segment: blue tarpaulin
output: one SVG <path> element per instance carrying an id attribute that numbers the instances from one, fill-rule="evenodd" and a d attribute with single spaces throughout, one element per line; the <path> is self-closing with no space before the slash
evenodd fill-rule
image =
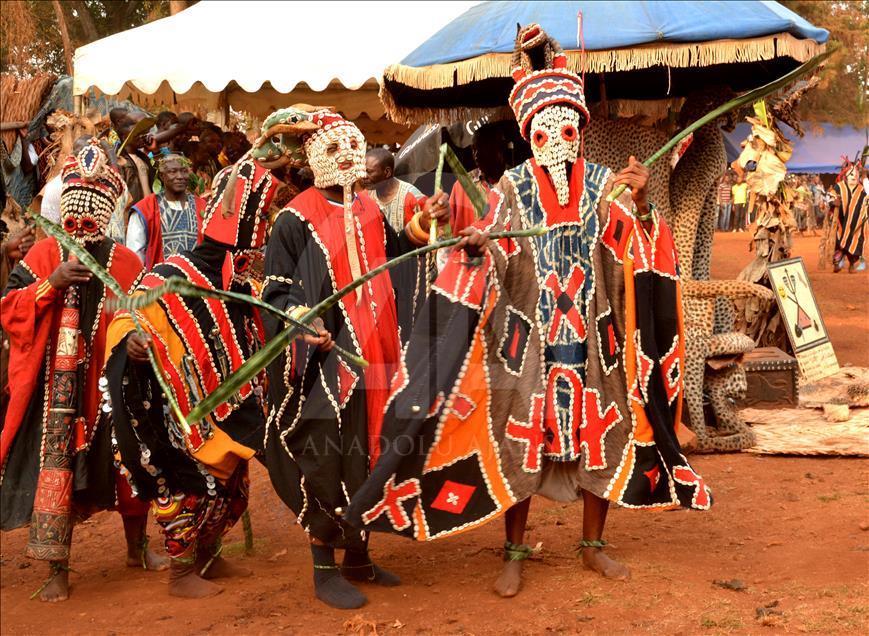
<path id="1" fill-rule="evenodd" d="M 826 30 L 815 27 L 795 13 L 773 1 L 740 0 L 691 2 L 637 0 L 617 2 L 595 1 L 549 2 L 519 2 L 501 1 L 485 2 L 470 9 L 438 32 L 404 59 L 401 64 L 418 67 L 457 61 L 491 53 L 509 53 L 513 50 L 516 34 L 516 24 L 538 23 L 566 49 L 579 49 L 577 19 L 564 19 L 582 11 L 584 41 L 587 50 L 602 50 L 665 42 L 683 43 L 760 37 L 780 33 L 788 33 L 799 39 L 810 39 L 824 44 L 830 35 Z"/>
<path id="2" fill-rule="evenodd" d="M 818 174 L 838 173 L 842 164 L 842 156 L 846 155 L 853 159 L 869 142 L 867 136 L 869 129 L 859 129 L 851 127 L 837 127 L 830 124 L 821 124 L 822 134 L 815 134 L 813 124 L 803 123 L 803 129 L 807 131 L 804 137 L 800 138 L 787 127 L 783 127 L 782 132 L 793 144 L 794 152 L 787 164 L 788 171 L 793 173 Z M 744 122 L 737 125 L 733 132 L 725 133 L 725 143 L 728 163 L 732 162 L 741 152 L 741 144 L 751 132 L 751 125 Z"/>

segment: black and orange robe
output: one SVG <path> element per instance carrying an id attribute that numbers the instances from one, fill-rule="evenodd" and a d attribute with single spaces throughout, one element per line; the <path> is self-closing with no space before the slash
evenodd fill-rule
<path id="1" fill-rule="evenodd" d="M 570 202 L 562 208 L 547 176 L 531 159 L 506 173 L 489 199 L 490 214 L 481 224 L 493 230 L 545 226 L 549 232 L 539 237 L 496 241 L 479 264 L 460 252 L 453 253 L 416 322 L 390 397 L 383 430 L 389 449 L 351 502 L 347 521 L 365 529 L 390 531 L 427 541 L 481 525 L 536 492 L 561 501 L 576 499 L 581 489 L 630 508 L 710 507 L 710 491 L 682 454 L 676 435 L 680 420 L 684 349 L 676 254 L 670 230 L 655 212 L 650 235 L 634 217 L 629 194 L 607 203 L 614 176 L 608 168 L 580 161 L 572 166 Z"/>
<path id="2" fill-rule="evenodd" d="M 130 313 L 119 312 L 109 327 L 105 374 L 112 407 L 111 430 L 112 449 L 139 498 L 154 502 L 155 518 L 164 530 L 166 549 L 172 557 L 190 556 L 200 542 L 210 548 L 233 524 L 247 507 L 247 462 L 263 449 L 264 417 L 261 376 L 254 378 L 200 422 L 190 423 L 188 431 L 171 412 L 150 365 L 130 362 L 126 349 L 126 338 L 136 330 Z M 243 364 L 262 344 L 261 325 L 257 311 L 244 304 L 168 294 L 136 312 L 141 325 L 152 339 L 157 358 L 167 384 L 184 415 Z M 226 248 L 207 240 L 190 251 L 167 258 L 144 277 L 138 289 L 140 293 L 157 287 L 171 277 L 184 278 L 202 287 L 250 293 L 249 285 L 230 284 L 231 272 L 225 269 Z"/>

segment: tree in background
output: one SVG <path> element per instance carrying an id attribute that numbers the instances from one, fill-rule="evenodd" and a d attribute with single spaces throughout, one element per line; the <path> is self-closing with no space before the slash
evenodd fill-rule
<path id="1" fill-rule="evenodd" d="M 802 119 L 815 123 L 828 122 L 838 125 L 849 125 L 859 128 L 869 125 L 869 41 L 869 0 L 837 0 L 833 2 L 821 2 L 814 0 L 785 0 L 781 3 L 814 25 L 831 31 L 830 41 L 840 43 L 840 50 L 830 58 L 822 72 L 820 85 L 803 97 L 799 109 Z"/>
<path id="2" fill-rule="evenodd" d="M 50 2 L 35 0 L 5 0 L 0 15 L 0 70 L 22 77 L 28 77 L 40 72 L 51 72 L 59 75 L 72 73 L 72 59 L 75 48 L 118 32 L 133 28 L 176 12 L 193 3 L 162 0 L 54 0 Z"/>

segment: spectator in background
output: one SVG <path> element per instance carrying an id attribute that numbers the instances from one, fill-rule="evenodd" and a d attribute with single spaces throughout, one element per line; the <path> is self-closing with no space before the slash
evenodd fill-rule
<path id="1" fill-rule="evenodd" d="M 205 190 L 202 194 L 207 193 L 210 189 L 214 177 L 221 167 L 218 157 L 223 149 L 222 140 L 222 133 L 220 129 L 207 122 L 202 122 L 204 125 L 199 134 L 198 141 L 190 140 L 186 145 L 187 150 L 185 154 L 192 163 L 192 171 L 205 183 Z"/>
<path id="2" fill-rule="evenodd" d="M 816 235 L 815 229 L 814 218 L 811 209 L 811 194 L 807 186 L 805 177 L 797 177 L 795 184 L 794 198 L 793 205 L 795 219 L 798 231 L 802 234 L 806 231 L 811 230 L 813 236 Z"/>
<path id="3" fill-rule="evenodd" d="M 158 133 L 168 131 L 179 123 L 178 117 L 174 112 L 167 110 L 160 112 L 157 116 L 155 125 Z"/>
<path id="4" fill-rule="evenodd" d="M 736 183 L 731 187 L 732 199 L 732 216 L 730 228 L 733 232 L 746 230 L 746 208 L 748 197 L 748 186 L 743 176 L 738 176 Z"/>
<path id="5" fill-rule="evenodd" d="M 163 188 L 159 194 L 151 194 L 139 201 L 132 207 L 126 233 L 125 245 L 138 256 L 147 270 L 172 255 L 192 249 L 198 242 L 203 214 L 206 204 L 205 200 L 188 191 L 189 183 L 190 161 L 178 154 L 170 154 L 158 160 L 158 174 Z"/>
<path id="6" fill-rule="evenodd" d="M 718 229 L 722 231 L 729 229 L 732 204 L 732 180 L 729 171 L 725 171 L 719 182 L 717 190 L 717 203 L 719 212 L 718 217 Z"/>
<path id="7" fill-rule="evenodd" d="M 812 179 L 809 187 L 812 199 L 812 209 L 815 220 L 815 226 L 819 228 L 823 226 L 823 222 L 825 210 L 825 191 L 821 182 L 820 175 L 814 175 Z"/>
<path id="8" fill-rule="evenodd" d="M 222 134 L 222 150 L 218 156 L 218 160 L 222 167 L 234 164 L 241 159 L 248 150 L 250 150 L 252 145 L 244 134 L 238 131 L 229 131 Z"/>
<path id="9" fill-rule="evenodd" d="M 129 192 L 132 201 L 138 201 L 151 194 L 151 185 L 155 176 L 149 157 L 141 150 L 146 141 L 144 135 L 139 135 L 138 137 L 127 142 L 121 155 L 117 157 L 118 167 Z M 144 112 L 128 112 L 126 116 L 119 124 L 117 132 L 122 144 L 127 138 L 138 123 L 146 116 Z"/>
<path id="10" fill-rule="evenodd" d="M 170 143 L 170 148 L 174 151 L 183 153 L 184 149 L 189 142 L 194 134 L 198 134 L 198 130 L 200 122 L 194 114 L 190 112 L 183 112 L 178 115 L 178 124 L 180 128 L 179 133 L 173 137 Z"/>
<path id="11" fill-rule="evenodd" d="M 486 198 L 494 187 L 498 183 L 507 167 L 506 151 L 507 147 L 507 142 L 500 128 L 495 125 L 488 124 L 481 127 L 475 131 L 472 140 L 472 152 L 476 167 L 472 174 L 473 181 Z M 464 228 L 476 221 L 476 214 L 470 198 L 458 181 L 454 185 L 450 195 L 451 227 L 454 236 Z"/>
<path id="12" fill-rule="evenodd" d="M 126 108 L 120 107 L 114 107 L 109 112 L 110 127 L 106 134 L 106 138 L 113 152 L 117 152 L 123 140 L 121 137 L 121 130 L 124 126 L 129 112 Z"/>
<path id="13" fill-rule="evenodd" d="M 413 184 L 397 179 L 394 175 L 394 156 L 389 150 L 377 147 L 369 150 L 366 155 L 366 177 L 363 184 L 371 196 L 381 209 L 392 228 L 397 232 L 402 232 L 425 199 L 420 191 Z"/>
<path id="14" fill-rule="evenodd" d="M 21 208 L 11 196 L 7 197 L 4 183 L 0 179 L 0 185 L 3 189 L 2 194 L 2 214 L 0 214 L 0 292 L 5 288 L 10 274 L 16 265 L 27 253 L 36 241 L 35 231 L 32 225 L 28 225 Z M 8 337 L 3 329 L 0 329 L 0 423 L 5 420 L 6 407 L 8 403 L 8 362 L 10 345 Z"/>

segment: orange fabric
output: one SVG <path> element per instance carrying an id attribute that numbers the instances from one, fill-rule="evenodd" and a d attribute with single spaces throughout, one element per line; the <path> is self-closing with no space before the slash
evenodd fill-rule
<path id="1" fill-rule="evenodd" d="M 490 480 L 489 485 L 491 494 L 499 506 L 506 508 L 516 503 L 506 484 L 501 478 L 498 450 L 492 445 L 488 429 L 488 401 L 490 388 L 486 373 L 486 356 L 483 330 L 479 329 L 475 334 L 464 375 L 456 393 L 466 396 L 475 403 L 476 408 L 463 420 L 452 411 L 447 415 L 439 436 L 440 441 L 431 447 L 424 471 L 427 472 L 447 465 L 476 451 Z M 492 286 L 481 323 L 488 321 L 496 304 L 495 299 L 497 292 Z M 422 529 L 425 524 L 417 524 L 417 529 Z M 424 536 L 417 539 L 425 540 Z"/>
<path id="2" fill-rule="evenodd" d="M 209 439 L 195 452 L 191 453 L 197 460 L 204 464 L 215 477 L 223 481 L 227 480 L 235 470 L 240 459 L 248 460 L 256 454 L 253 450 L 234 441 L 213 422 L 213 436 Z M 159 340 L 159 349 L 161 361 L 164 367 L 171 365 L 174 369 L 180 369 L 182 359 L 187 352 L 182 341 L 174 331 L 166 314 L 157 303 L 141 308 L 138 315 L 141 325 L 155 340 Z M 119 344 L 130 332 L 135 331 L 135 326 L 129 313 L 118 314 L 109 327 L 108 340 L 110 345 L 106 350 L 106 360 L 110 356 L 113 348 Z"/>

